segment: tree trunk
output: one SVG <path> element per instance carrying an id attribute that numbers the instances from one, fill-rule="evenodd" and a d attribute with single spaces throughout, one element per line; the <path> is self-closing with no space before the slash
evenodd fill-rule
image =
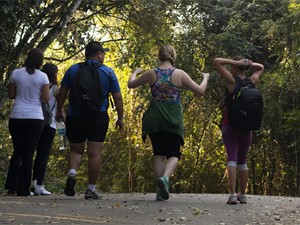
<path id="1" fill-rule="evenodd" d="M 84 0 L 76 0 L 74 1 L 73 1 L 69 8 L 66 9 L 66 13 L 61 17 L 61 19 L 48 33 L 38 45 L 37 47 L 42 49 L 43 50 L 47 49 L 48 47 L 63 29 L 65 26 L 66 28 L 67 23 L 71 20 L 72 16 L 78 8 L 82 2 Z"/>

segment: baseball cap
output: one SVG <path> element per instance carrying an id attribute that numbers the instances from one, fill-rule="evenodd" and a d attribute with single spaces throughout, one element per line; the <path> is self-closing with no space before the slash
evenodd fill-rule
<path id="1" fill-rule="evenodd" d="M 99 51 L 101 52 L 105 52 L 109 51 L 109 48 L 104 48 L 101 43 L 96 41 L 93 41 L 88 43 L 85 49 L 85 56 L 87 57 L 91 57 L 96 55 Z"/>

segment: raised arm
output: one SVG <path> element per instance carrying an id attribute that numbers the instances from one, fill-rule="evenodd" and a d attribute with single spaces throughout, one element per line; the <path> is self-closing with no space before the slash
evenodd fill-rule
<path id="1" fill-rule="evenodd" d="M 141 76 L 138 77 L 136 76 L 142 72 L 142 70 L 140 67 L 133 72 L 129 78 L 128 83 L 128 88 L 135 88 L 143 85 L 146 84 L 152 83 L 153 77 L 154 76 L 152 76 L 154 72 L 153 70 L 149 70 L 143 73 Z"/>
<path id="2" fill-rule="evenodd" d="M 258 63 L 252 63 L 251 67 L 255 68 L 256 71 L 253 74 L 250 78 L 254 84 L 258 82 L 264 70 L 264 66 L 262 64 Z"/>
<path id="3" fill-rule="evenodd" d="M 181 70 L 180 72 L 182 73 L 181 78 L 182 76 L 181 82 L 182 80 L 182 86 L 187 88 L 194 92 L 195 94 L 199 95 L 203 95 L 207 87 L 208 82 L 209 78 L 209 73 L 202 73 L 203 79 L 201 83 L 199 85 L 193 81 L 187 73 Z"/>
<path id="4" fill-rule="evenodd" d="M 237 63 L 238 61 L 230 59 L 222 58 L 215 58 L 213 61 L 215 69 L 219 72 L 222 77 L 226 80 L 228 84 L 234 84 L 235 86 L 235 80 L 232 73 L 224 66 L 228 64 L 231 65 L 237 65 Z"/>
<path id="5" fill-rule="evenodd" d="M 236 60 L 224 58 L 216 58 L 213 60 L 214 66 L 215 68 L 226 81 L 227 85 L 227 89 L 231 92 L 234 90 L 236 83 L 234 76 L 231 71 L 228 70 L 225 66 L 225 65 L 236 66 L 235 71 L 238 73 L 243 73 L 245 69 L 249 68 L 253 63 L 252 61 L 248 59 L 244 59 Z M 239 74 L 234 74 L 237 75 Z"/>

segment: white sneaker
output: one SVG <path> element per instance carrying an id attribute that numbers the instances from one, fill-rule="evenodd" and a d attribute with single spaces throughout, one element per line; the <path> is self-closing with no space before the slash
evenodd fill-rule
<path id="1" fill-rule="evenodd" d="M 229 204 L 233 205 L 237 204 L 237 195 L 235 194 L 231 194 L 227 202 L 227 204 Z"/>
<path id="2" fill-rule="evenodd" d="M 37 185 L 35 188 L 34 193 L 36 195 L 51 195 L 51 192 L 47 191 L 42 184 L 42 186 Z"/>
<path id="3" fill-rule="evenodd" d="M 241 202 L 239 203 L 242 204 L 247 204 L 247 196 L 245 195 L 243 195 L 239 193 L 237 196 L 237 201 Z"/>

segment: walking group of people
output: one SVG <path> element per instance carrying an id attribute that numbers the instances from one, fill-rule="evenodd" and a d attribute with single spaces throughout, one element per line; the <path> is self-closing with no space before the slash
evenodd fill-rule
<path id="1" fill-rule="evenodd" d="M 70 150 L 68 160 L 69 169 L 64 192 L 68 196 L 75 196 L 76 177 L 85 149 L 88 157 L 88 182 L 85 194 L 85 199 L 100 199 L 96 186 L 101 166 L 101 152 L 108 128 L 109 118 L 107 111 L 109 104 L 109 94 L 113 99 L 118 118 L 115 125 L 120 130 L 124 127 L 123 116 L 123 101 L 120 86 L 116 75 L 113 69 L 103 64 L 106 52 L 110 50 L 104 47 L 98 42 L 94 41 L 88 43 L 85 50 L 85 66 L 95 67 L 100 78 L 102 87 L 103 99 L 96 111 L 84 110 L 78 110 L 78 105 L 70 96 L 74 99 L 76 85 L 82 64 L 74 64 L 67 70 L 62 79 L 60 87 L 57 86 L 57 67 L 49 63 L 45 64 L 41 70 L 43 62 L 43 52 L 38 49 L 33 49 L 29 52 L 23 67 L 13 71 L 10 80 L 8 91 L 9 99 L 15 99 L 9 120 L 9 129 L 12 139 L 14 149 L 10 164 L 5 187 L 9 194 L 16 194 L 20 196 L 31 196 L 31 188 L 35 195 L 46 195 L 50 194 L 43 185 L 43 180 L 47 166 L 47 162 L 55 135 L 56 125 L 55 121 L 65 120 L 66 124 L 66 132 L 69 142 Z M 142 68 L 137 68 L 130 76 L 128 82 L 128 88 L 135 88 L 147 84 L 151 91 L 152 99 L 142 118 L 142 137 L 144 141 L 148 135 L 153 148 L 154 160 L 154 173 L 156 178 L 157 188 L 156 200 L 160 201 L 169 199 L 170 179 L 176 168 L 181 156 L 181 148 L 184 144 L 183 108 L 181 102 L 181 90 L 185 88 L 193 92 L 198 96 L 202 96 L 206 90 L 209 78 L 209 73 L 202 73 L 203 78 L 200 84 L 195 83 L 186 72 L 175 67 L 176 55 L 175 49 L 169 45 L 163 45 L 159 50 L 158 57 L 160 64 L 156 68 L 143 72 Z M 222 134 L 227 156 L 227 172 L 230 194 L 227 204 L 247 203 L 246 190 L 248 177 L 247 156 L 252 137 L 252 131 L 235 129 L 229 121 L 228 108 L 231 104 L 226 104 L 224 111 L 222 126 Z M 264 69 L 263 65 L 244 58 L 227 59 L 223 58 L 214 58 L 214 67 L 226 81 L 226 98 L 231 99 L 236 85 L 236 77 L 245 79 L 245 70 L 251 66 L 256 70 L 250 78 L 254 84 L 258 81 Z M 41 102 L 48 102 L 53 112 L 53 123 L 48 127 L 44 127 Z M 237 168 L 239 177 L 240 193 L 236 194 L 236 186 Z M 63 108 L 64 103 L 69 95 L 69 105 L 65 115 Z M 32 160 L 36 149 L 36 160 Z M 231 66 L 230 70 L 227 65 Z"/>

